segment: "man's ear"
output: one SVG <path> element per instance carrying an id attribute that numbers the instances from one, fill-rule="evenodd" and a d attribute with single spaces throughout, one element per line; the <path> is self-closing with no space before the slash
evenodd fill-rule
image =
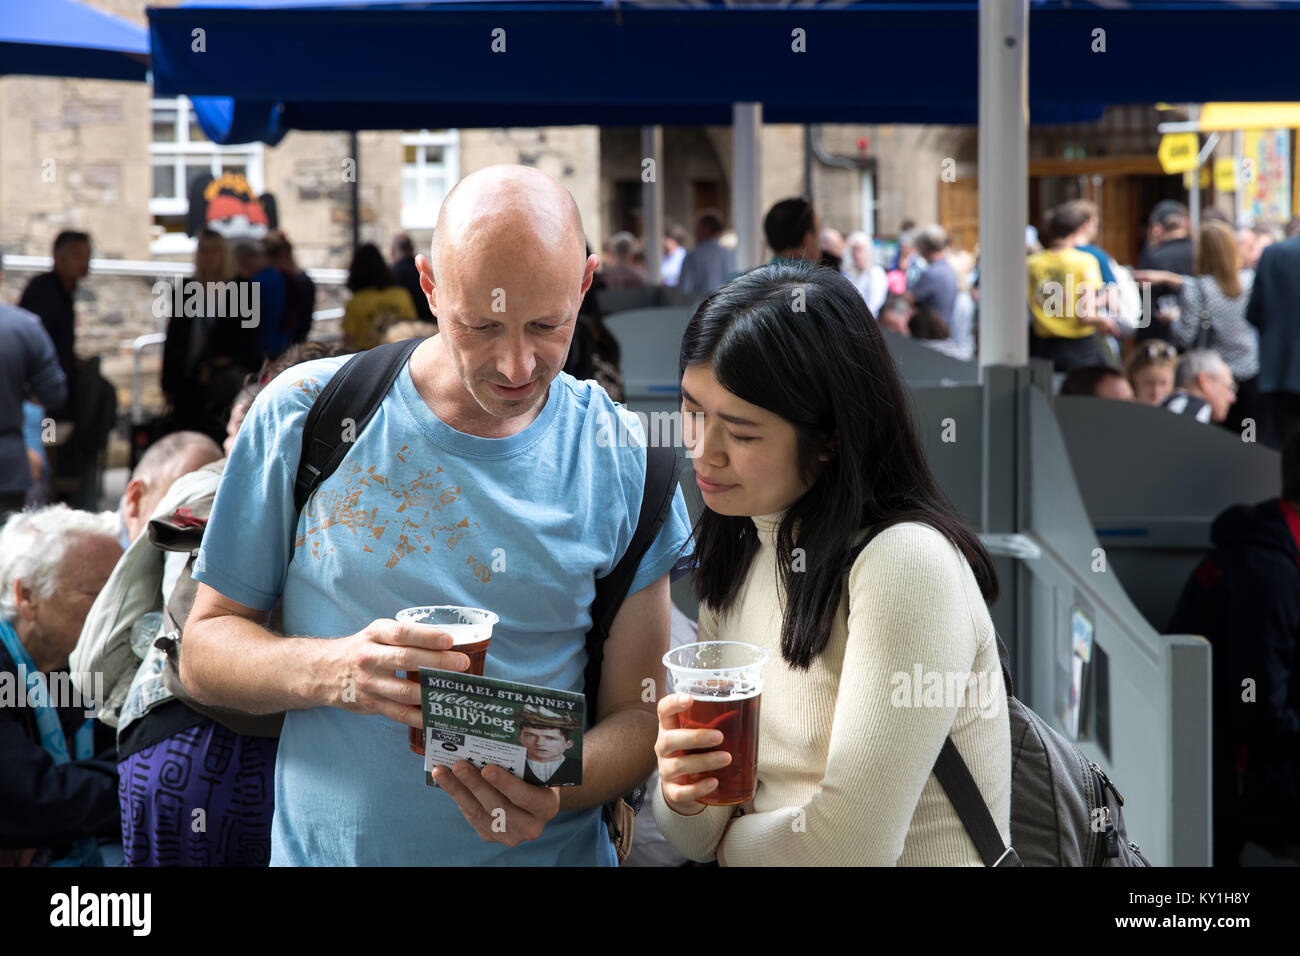
<path id="1" fill-rule="evenodd" d="M 436 315 L 436 308 L 435 299 L 436 289 L 430 261 L 424 254 L 416 255 L 415 261 L 420 277 L 420 283 L 421 289 L 430 300 L 431 311 Z"/>
<path id="2" fill-rule="evenodd" d="M 13 584 L 14 592 L 14 603 L 19 613 L 24 620 L 31 621 L 35 619 L 36 613 L 32 590 L 20 580 L 15 580 Z"/>
<path id="3" fill-rule="evenodd" d="M 141 505 L 147 486 L 143 480 L 134 477 L 128 483 L 123 495 L 122 511 L 124 518 L 129 517 L 134 520 L 140 517 Z"/>

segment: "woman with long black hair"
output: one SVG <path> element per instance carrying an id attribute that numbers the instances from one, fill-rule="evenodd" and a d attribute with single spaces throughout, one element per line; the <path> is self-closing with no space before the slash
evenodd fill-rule
<path id="1" fill-rule="evenodd" d="M 704 300 L 686 329 L 681 352 L 684 433 L 706 508 L 695 530 L 701 640 L 743 641 L 770 650 L 761 702 L 756 797 L 743 809 L 698 803 L 718 786 L 711 772 L 731 762 L 722 750 L 718 731 L 681 729 L 689 699 L 672 693 L 661 699 L 655 819 L 665 836 L 690 858 L 732 865 L 981 865 L 980 857 L 931 770 L 946 738 L 951 734 L 1007 843 L 1010 837 L 1010 746 L 1004 687 L 988 605 L 999 591 L 990 556 L 932 478 L 911 415 L 907 393 L 878 328 L 851 282 L 830 270 L 803 263 L 775 263 L 740 276 Z"/>

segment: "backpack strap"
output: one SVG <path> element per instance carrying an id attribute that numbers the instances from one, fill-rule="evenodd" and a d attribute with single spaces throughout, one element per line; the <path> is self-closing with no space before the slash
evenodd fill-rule
<path id="1" fill-rule="evenodd" d="M 623 556 L 608 574 L 596 580 L 596 595 L 591 607 L 592 625 L 586 636 L 588 662 L 584 677 L 584 692 L 587 698 L 589 712 L 593 718 L 599 687 L 604 641 L 608 639 L 610 629 L 646 552 L 657 536 L 666 518 L 677 484 L 677 459 L 675 450 L 670 447 L 653 447 L 646 445 L 646 472 L 641 507 L 636 530 Z"/>
<path id="2" fill-rule="evenodd" d="M 936 761 L 933 772 L 946 793 L 986 866 L 1023 866 L 1014 849 L 1004 844 L 995 823 L 974 779 L 950 736 L 948 735 Z"/>
<path id="3" fill-rule="evenodd" d="M 313 404 L 303 428 L 301 454 L 294 487 L 295 510 L 299 514 L 316 488 L 336 470 L 377 410 L 412 353 L 424 341 L 417 338 L 378 346 L 351 356 L 330 379 Z M 351 418 L 352 441 L 343 440 L 344 422 Z"/>

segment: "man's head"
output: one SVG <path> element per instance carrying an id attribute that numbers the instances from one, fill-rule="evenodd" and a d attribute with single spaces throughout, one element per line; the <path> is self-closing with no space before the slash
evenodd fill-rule
<path id="1" fill-rule="evenodd" d="M 1097 236 L 1099 224 L 1099 213 L 1096 204 L 1086 199 L 1069 200 L 1063 205 L 1067 223 L 1079 222 L 1078 226 L 1074 231 L 1074 241 L 1081 245 L 1091 244 Z"/>
<path id="2" fill-rule="evenodd" d="M 0 616 L 14 628 L 39 671 L 64 669 L 79 637 L 89 610 L 123 552 L 118 540 L 119 520 L 111 512 L 93 513 L 73 510 L 61 504 L 12 514 L 0 531 Z"/>
<path id="3" fill-rule="evenodd" d="M 392 239 L 391 254 L 391 258 L 393 262 L 401 261 L 413 258 L 415 254 L 413 242 L 407 234 L 403 233 L 399 233 Z"/>
<path id="4" fill-rule="evenodd" d="M 614 261 L 624 263 L 630 261 L 636 246 L 636 236 L 626 231 L 621 231 L 614 234 L 610 240 L 611 257 Z"/>
<path id="5" fill-rule="evenodd" d="M 429 260 L 419 259 L 422 286 L 432 297 L 432 310 L 438 321 L 441 343 L 467 395 L 451 399 L 473 418 L 479 413 L 467 403 L 499 420 L 527 415 L 544 403 L 550 383 L 566 362 L 577 313 L 600 260 L 588 255 L 578 207 L 569 191 L 549 175 L 530 167 L 497 164 L 468 175 L 451 190 L 440 209 Z"/>
<path id="6" fill-rule="evenodd" d="M 905 336 L 911 336 L 910 325 L 914 310 L 908 297 L 895 295 L 889 297 L 883 305 L 877 318 L 881 327 Z"/>
<path id="7" fill-rule="evenodd" d="M 1152 242 L 1158 245 L 1187 235 L 1189 214 L 1186 206 L 1175 200 L 1162 200 L 1153 207 L 1149 220 L 1149 229 Z"/>
<path id="8" fill-rule="evenodd" d="M 1236 397 L 1236 385 L 1231 371 L 1216 351 L 1207 349 L 1189 351 L 1180 359 L 1175 376 L 1175 386 L 1210 403 L 1212 412 L 1211 417 L 1215 423 L 1224 421 Z"/>
<path id="9" fill-rule="evenodd" d="M 176 479 L 224 456 L 222 450 L 209 436 L 193 431 L 182 431 L 167 435 L 148 448 L 132 473 L 122 498 L 122 520 L 130 540 L 134 541 L 145 529 L 154 510 Z"/>
<path id="10" fill-rule="evenodd" d="M 571 731 L 559 727 L 533 723 L 526 721 L 520 724 L 519 741 L 526 749 L 528 759 L 540 762 L 549 762 L 562 758 L 567 750 L 573 746 Z"/>
<path id="11" fill-rule="evenodd" d="M 820 255 L 819 223 L 812 204 L 805 198 L 790 198 L 776 203 L 769 211 L 764 220 L 764 230 L 767 241 L 776 256 L 783 258 L 798 259 L 816 262 Z"/>
<path id="12" fill-rule="evenodd" d="M 238 275 L 244 279 L 250 279 L 267 266 L 267 260 L 265 251 L 261 242 L 253 239 L 242 239 L 233 244 L 232 253 Z"/>
<path id="13" fill-rule="evenodd" d="M 673 226 L 668 228 L 665 232 L 663 240 L 663 254 L 666 256 L 674 254 L 679 248 L 684 248 L 687 243 L 687 239 L 685 231 L 681 226 Z"/>
<path id="14" fill-rule="evenodd" d="M 725 226 L 724 220 L 720 212 L 711 209 L 703 211 L 697 216 L 695 224 L 695 237 L 697 244 L 711 239 L 716 239 L 723 233 Z"/>
<path id="15" fill-rule="evenodd" d="M 88 275 L 91 252 L 90 236 L 83 232 L 66 230 L 59 233 L 54 242 L 52 251 L 54 271 L 65 286 L 72 289 L 78 281 Z"/>
<path id="16" fill-rule="evenodd" d="M 1108 366 L 1098 365 L 1076 367 L 1067 374 L 1060 391 L 1061 395 L 1074 395 L 1091 396 L 1123 401 L 1135 401 L 1134 392 L 1123 373 Z"/>
<path id="17" fill-rule="evenodd" d="M 1040 235 L 1048 248 L 1061 248 L 1083 241 L 1082 236 L 1088 226 L 1089 212 L 1075 203 L 1065 203 L 1050 210 L 1044 220 Z"/>
<path id="18" fill-rule="evenodd" d="M 916 237 L 916 251 L 929 262 L 934 262 L 942 256 L 949 243 L 949 237 L 943 227 L 937 224 L 931 224 L 919 230 Z"/>

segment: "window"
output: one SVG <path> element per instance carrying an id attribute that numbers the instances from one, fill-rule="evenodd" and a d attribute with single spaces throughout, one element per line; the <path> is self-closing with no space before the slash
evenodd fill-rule
<path id="1" fill-rule="evenodd" d="M 403 229 L 432 229 L 436 224 L 437 214 L 444 197 L 459 178 L 459 130 L 422 130 L 403 133 L 401 139 L 403 149 L 401 223 Z"/>
<path id="2" fill-rule="evenodd" d="M 186 218 L 189 210 L 188 191 L 196 179 L 208 174 L 218 178 L 224 172 L 241 172 L 256 193 L 264 192 L 262 144 L 220 146 L 213 143 L 204 135 L 188 99 L 182 97 L 173 99 L 153 99 L 152 104 L 152 134 L 150 148 L 152 187 L 149 209 L 153 219 L 153 234 L 150 251 L 155 254 L 192 253 L 196 241 L 186 235 Z"/>

